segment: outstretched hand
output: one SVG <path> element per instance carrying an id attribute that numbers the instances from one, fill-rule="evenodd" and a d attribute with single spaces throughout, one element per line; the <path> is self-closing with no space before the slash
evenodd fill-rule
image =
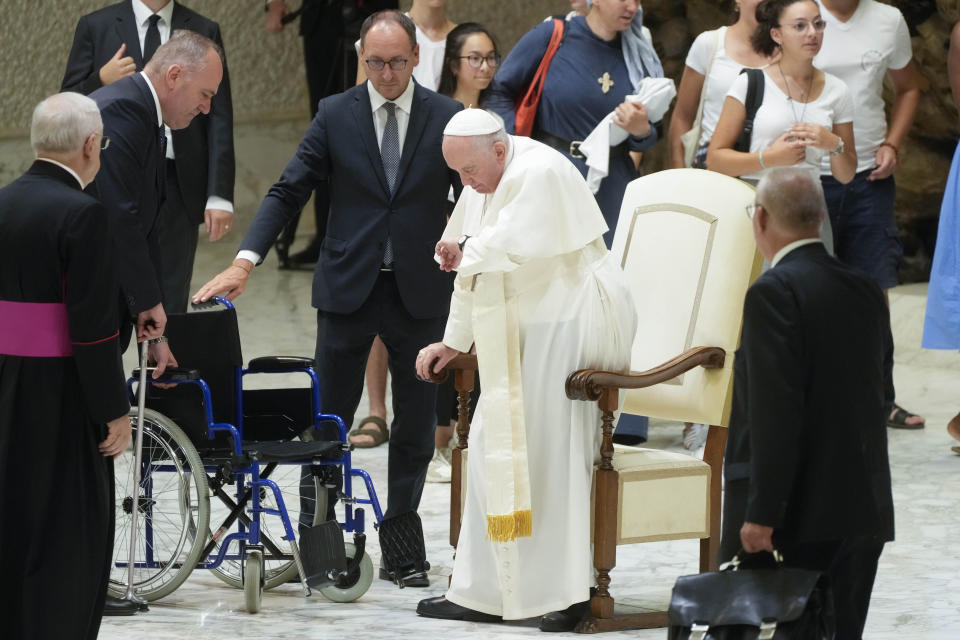
<path id="1" fill-rule="evenodd" d="M 253 265 L 249 260 L 239 258 L 234 260 L 233 264 L 202 286 L 192 298 L 193 303 L 205 302 L 215 296 L 223 296 L 231 301 L 243 293 Z"/>

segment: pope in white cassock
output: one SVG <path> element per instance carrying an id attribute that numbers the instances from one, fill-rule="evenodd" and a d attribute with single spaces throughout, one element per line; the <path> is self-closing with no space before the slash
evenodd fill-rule
<path id="1" fill-rule="evenodd" d="M 476 343 L 482 391 L 470 430 L 466 502 L 451 583 L 445 596 L 420 601 L 417 611 L 422 616 L 473 621 L 493 621 L 541 616 L 541 630 L 570 630 L 585 613 L 593 577 L 589 525 L 591 478 L 600 435 L 600 415 L 596 404 L 570 401 L 565 394 L 565 379 L 572 371 L 586 367 L 626 372 L 636 326 L 635 309 L 621 271 L 601 239 L 607 228 L 597 203 L 578 170 L 561 154 L 539 142 L 506 134 L 498 117 L 479 109 L 467 109 L 452 117 L 444 132 L 443 153 L 448 165 L 459 173 L 465 187 L 435 253 L 441 269 L 458 271 L 443 341 L 423 348 L 417 361 L 418 374 L 424 379 Z"/>

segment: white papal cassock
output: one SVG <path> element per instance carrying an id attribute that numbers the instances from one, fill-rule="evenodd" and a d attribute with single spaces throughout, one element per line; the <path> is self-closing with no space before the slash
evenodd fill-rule
<path id="1" fill-rule="evenodd" d="M 462 529 L 447 599 L 459 605 L 507 619 L 532 618 L 588 599 L 592 578 L 589 507 L 592 470 L 599 440 L 600 413 L 595 403 L 569 401 L 564 388 L 567 375 L 580 367 L 627 371 L 636 323 L 634 306 L 620 270 L 601 239 L 607 227 L 594 198 L 577 169 L 562 155 L 537 141 L 511 136 L 506 168 L 494 193 L 483 195 L 466 186 L 443 237 L 469 235 L 460 264 L 443 343 L 464 352 L 476 341 L 483 389 L 470 431 L 466 497 Z M 529 507 L 532 514 L 532 535 L 498 543 L 488 538 L 488 496 L 514 490 L 514 486 L 505 487 L 490 457 L 490 433 L 517 399 L 527 446 L 526 467 L 514 480 L 519 486 L 529 478 Z M 493 357 L 514 361 L 519 354 L 519 376 L 504 375 L 511 368 Z"/>

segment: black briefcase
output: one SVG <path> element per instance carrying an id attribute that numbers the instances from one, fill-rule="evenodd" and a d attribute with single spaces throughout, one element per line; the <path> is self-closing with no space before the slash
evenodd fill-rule
<path id="1" fill-rule="evenodd" d="M 782 566 L 782 559 L 776 553 L 777 563 L 772 568 L 756 569 L 740 568 L 739 554 L 718 571 L 680 577 L 675 583 L 669 607 L 668 640 L 832 640 L 835 636 L 835 617 L 832 594 L 824 576 L 818 572 Z"/>
<path id="2" fill-rule="evenodd" d="M 404 579 L 419 573 L 424 573 L 431 567 L 426 560 L 425 545 L 421 521 L 417 512 L 410 512 L 384 520 L 379 524 L 379 538 L 382 552 L 381 565 L 386 571 L 392 581 L 402 588 L 404 587 Z"/>

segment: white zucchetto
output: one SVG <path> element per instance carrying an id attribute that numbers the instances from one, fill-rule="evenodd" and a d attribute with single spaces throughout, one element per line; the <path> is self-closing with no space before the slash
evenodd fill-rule
<path id="1" fill-rule="evenodd" d="M 477 108 L 467 108 L 455 114 L 449 121 L 444 130 L 444 135 L 453 136 L 476 136 L 492 134 L 503 129 L 503 123 L 498 117 L 486 110 Z"/>

